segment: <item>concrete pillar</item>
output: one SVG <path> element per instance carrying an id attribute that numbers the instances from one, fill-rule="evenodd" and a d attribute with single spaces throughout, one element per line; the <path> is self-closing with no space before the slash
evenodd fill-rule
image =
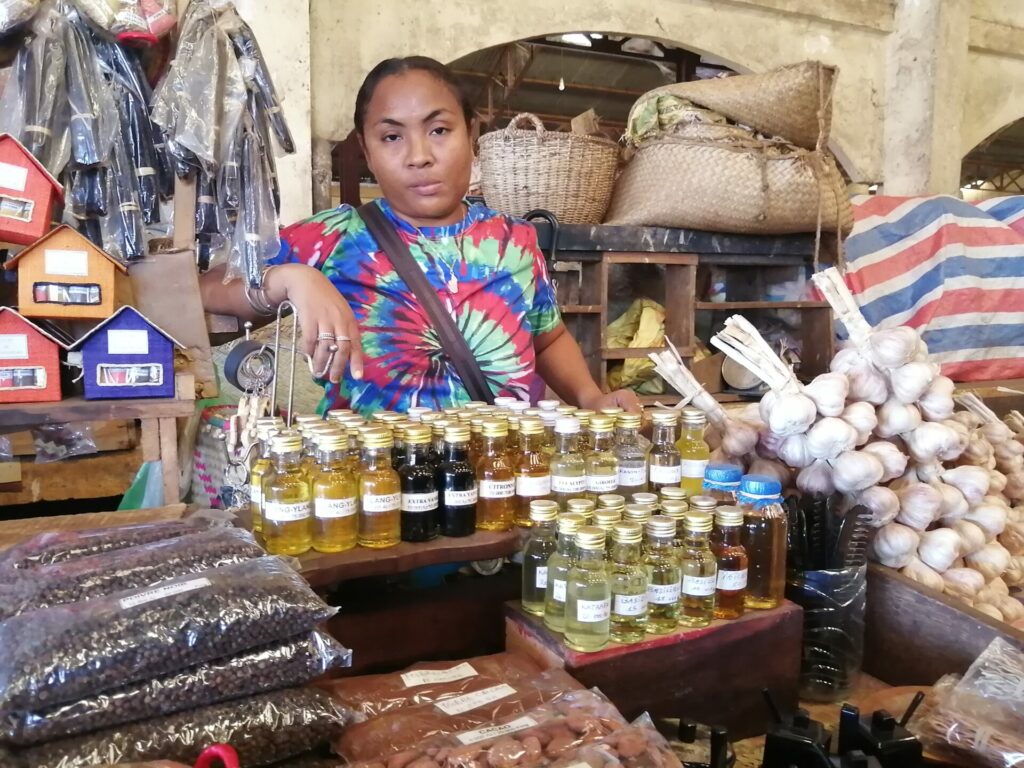
<path id="1" fill-rule="evenodd" d="M 894 28 L 888 39 L 883 139 L 884 151 L 884 193 L 892 195 L 959 194 L 961 158 L 959 153 L 962 112 L 965 94 L 970 13 L 970 0 L 897 0 Z"/>

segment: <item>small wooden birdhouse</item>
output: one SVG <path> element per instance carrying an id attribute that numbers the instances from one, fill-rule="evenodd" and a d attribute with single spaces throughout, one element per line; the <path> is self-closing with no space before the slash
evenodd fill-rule
<path id="1" fill-rule="evenodd" d="M 81 351 L 84 380 L 84 395 L 86 399 L 123 399 L 149 397 L 175 397 L 174 348 L 185 348 L 134 308 L 124 306 L 76 342 L 71 349 Z"/>
<path id="2" fill-rule="evenodd" d="M 37 326 L 10 307 L 0 307 L 0 403 L 56 402 L 61 400 L 60 371 L 60 351 L 67 348 L 58 339 Z"/>
<path id="3" fill-rule="evenodd" d="M 63 187 L 31 153 L 16 139 L 8 134 L 0 134 L 0 241 L 23 245 L 27 245 L 46 234 L 53 220 L 55 204 L 63 204 Z"/>
<path id="4" fill-rule="evenodd" d="M 128 284 L 126 267 L 71 227 L 62 225 L 31 244 L 6 263 L 6 269 L 18 269 L 18 310 L 27 317 L 77 320 L 102 320 L 111 316 L 119 304 Z"/>

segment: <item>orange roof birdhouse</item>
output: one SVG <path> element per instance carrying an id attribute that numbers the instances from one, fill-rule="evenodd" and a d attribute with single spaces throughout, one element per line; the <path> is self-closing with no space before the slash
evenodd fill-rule
<path id="1" fill-rule="evenodd" d="M 63 202 L 63 187 L 31 153 L 16 139 L 8 134 L 0 134 L 0 241 L 24 245 L 28 245 L 43 235 L 50 229 L 54 216 L 54 205 Z"/>

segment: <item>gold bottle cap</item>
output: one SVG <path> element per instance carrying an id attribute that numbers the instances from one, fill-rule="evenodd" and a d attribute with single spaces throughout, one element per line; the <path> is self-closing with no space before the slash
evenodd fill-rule
<path id="1" fill-rule="evenodd" d="M 657 425 L 664 425 L 673 426 L 677 424 L 678 420 L 678 413 L 673 410 L 655 410 L 651 415 L 652 422 Z"/>
<path id="2" fill-rule="evenodd" d="M 410 420 L 416 421 L 420 419 L 424 414 L 434 412 L 430 408 L 418 406 L 408 407 L 407 414 Z"/>
<path id="3" fill-rule="evenodd" d="M 691 510 L 699 512 L 705 512 L 712 513 L 718 508 L 718 501 L 712 497 L 703 495 L 699 496 L 690 497 L 688 501 Z"/>
<path id="4" fill-rule="evenodd" d="M 362 432 L 363 447 L 367 448 L 393 448 L 394 440 L 392 435 L 388 429 L 377 428 L 379 429 L 369 429 Z"/>
<path id="5" fill-rule="evenodd" d="M 617 427 L 627 429 L 638 429 L 641 425 L 642 419 L 641 415 L 632 413 L 621 413 L 616 418 Z"/>
<path id="6" fill-rule="evenodd" d="M 508 428 L 507 423 L 501 420 L 489 419 L 483 422 L 481 426 L 481 432 L 484 437 L 506 437 L 508 433 Z"/>
<path id="7" fill-rule="evenodd" d="M 579 514 L 585 517 L 588 521 L 593 518 L 595 510 L 595 506 L 593 502 L 587 499 L 571 499 L 565 504 L 569 513 Z"/>
<path id="8" fill-rule="evenodd" d="M 536 522 L 548 522 L 555 521 L 558 517 L 558 506 L 556 502 L 548 500 L 537 500 L 530 502 L 529 513 L 530 520 Z"/>
<path id="9" fill-rule="evenodd" d="M 612 531 L 612 538 L 613 542 L 623 544 L 637 544 L 642 542 L 643 532 L 643 526 L 636 522 L 622 521 L 614 524 Z"/>
<path id="10" fill-rule="evenodd" d="M 348 437 L 350 441 L 354 438 L 359 439 L 361 438 L 361 433 L 358 427 L 351 426 L 346 428 L 346 432 Z"/>
<path id="11" fill-rule="evenodd" d="M 568 405 L 560 405 L 554 409 L 559 415 L 564 416 L 574 416 L 577 410 L 574 406 Z"/>
<path id="12" fill-rule="evenodd" d="M 452 418 L 457 418 L 463 409 L 457 408 L 449 408 L 442 411 L 445 416 Z"/>
<path id="13" fill-rule="evenodd" d="M 298 414 L 293 417 L 292 422 L 299 424 L 310 424 L 323 421 L 322 417 L 316 414 Z"/>
<path id="14" fill-rule="evenodd" d="M 324 433 L 317 436 L 316 440 L 316 444 L 319 450 L 324 452 L 337 451 L 346 451 L 348 448 L 348 434 L 341 432 L 335 432 L 331 433 Z"/>
<path id="15" fill-rule="evenodd" d="M 440 418 L 431 421 L 429 425 L 432 431 L 433 437 L 442 437 L 444 436 L 446 428 L 453 423 L 447 419 Z"/>
<path id="16" fill-rule="evenodd" d="M 651 509 L 645 505 L 630 504 L 625 507 L 622 519 L 646 524 L 652 517 Z"/>
<path id="17" fill-rule="evenodd" d="M 278 454 L 301 451 L 303 446 L 302 438 L 298 436 L 279 433 L 271 438 L 271 451 Z"/>
<path id="18" fill-rule="evenodd" d="M 428 424 L 433 424 L 446 418 L 444 414 L 434 411 L 429 411 L 419 416 L 419 423 Z"/>
<path id="19" fill-rule="evenodd" d="M 560 401 L 556 400 L 552 400 L 540 400 L 537 404 L 538 408 L 542 411 L 554 411 L 561 405 Z"/>
<path id="20" fill-rule="evenodd" d="M 383 418 L 391 412 L 384 410 L 376 410 L 372 412 L 371 411 L 370 420 L 374 422 L 378 422 L 383 421 Z"/>
<path id="21" fill-rule="evenodd" d="M 393 437 L 396 442 L 400 442 L 404 441 L 404 434 L 409 425 L 408 423 L 402 422 L 403 423 L 385 424 L 385 427 L 389 429 L 392 433 Z"/>
<path id="22" fill-rule="evenodd" d="M 677 520 L 683 517 L 689 510 L 689 506 L 685 501 L 671 500 L 664 500 L 661 505 L 662 513 L 663 514 Z"/>
<path id="23" fill-rule="evenodd" d="M 624 509 L 626 501 L 625 497 L 617 494 L 600 494 L 597 500 L 599 508 L 612 509 L 616 509 L 620 510 Z"/>
<path id="24" fill-rule="evenodd" d="M 472 423 L 473 416 L 473 412 L 468 410 L 463 410 L 458 413 L 456 417 L 460 422 L 468 425 Z"/>
<path id="25" fill-rule="evenodd" d="M 540 419 L 530 418 L 520 419 L 519 428 L 520 435 L 531 435 L 542 434 L 544 431 L 544 424 Z"/>
<path id="26" fill-rule="evenodd" d="M 665 538 L 663 537 L 675 538 L 677 528 L 675 519 L 664 516 L 654 516 L 646 523 L 646 531 L 650 537 Z"/>
<path id="27" fill-rule="evenodd" d="M 579 434 L 580 430 L 580 424 L 579 420 L 573 417 L 566 417 L 564 416 L 557 419 L 555 427 L 556 434 Z"/>
<path id="28" fill-rule="evenodd" d="M 714 519 L 711 514 L 703 512 L 696 512 L 690 511 L 685 514 L 684 519 L 684 528 L 688 531 L 700 533 L 710 532 L 713 527 Z"/>
<path id="29" fill-rule="evenodd" d="M 657 507 L 658 502 L 658 498 L 656 494 L 644 492 L 633 493 L 631 499 L 634 504 L 641 504 L 653 507 Z"/>
<path id="30" fill-rule="evenodd" d="M 599 412 L 604 415 L 615 417 L 617 417 L 624 413 L 624 409 L 617 407 L 609 407 L 607 408 L 602 408 Z"/>
<path id="31" fill-rule="evenodd" d="M 415 445 L 420 445 L 430 443 L 432 438 L 432 431 L 429 425 L 419 424 L 411 424 L 404 427 L 404 440 L 406 444 Z"/>
<path id="32" fill-rule="evenodd" d="M 485 420 L 483 416 L 473 415 L 468 420 L 472 433 L 476 434 L 481 433 L 483 425 Z"/>
<path id="33" fill-rule="evenodd" d="M 450 443 L 463 442 L 468 442 L 470 439 L 470 429 L 464 425 L 458 424 L 448 424 L 444 429 L 444 437 L 445 441 Z"/>
<path id="34" fill-rule="evenodd" d="M 589 417 L 588 426 L 591 432 L 600 433 L 609 432 L 613 430 L 615 421 L 613 417 L 601 414 L 596 414 Z"/>
<path id="35" fill-rule="evenodd" d="M 521 422 L 520 416 L 514 414 L 510 414 L 507 419 L 508 426 L 510 431 L 519 431 Z"/>
<path id="36" fill-rule="evenodd" d="M 724 506 L 717 509 L 715 515 L 715 519 L 718 526 L 723 527 L 730 527 L 742 525 L 744 521 L 744 515 L 741 508 L 733 506 Z"/>
<path id="37" fill-rule="evenodd" d="M 685 490 L 680 487 L 670 486 L 666 486 L 660 489 L 659 494 L 663 500 L 672 500 L 687 501 L 688 496 Z"/>
<path id="38" fill-rule="evenodd" d="M 469 401 L 463 405 L 463 408 L 469 410 L 475 410 L 481 408 L 487 407 L 487 403 L 482 401 Z"/>
<path id="39" fill-rule="evenodd" d="M 689 427 L 703 426 L 706 425 L 706 415 L 699 409 L 691 407 L 683 408 L 682 415 L 682 423 Z"/>
<path id="40" fill-rule="evenodd" d="M 581 425 L 585 426 L 589 424 L 590 419 L 597 415 L 595 411 L 586 409 L 577 409 L 573 415 L 580 421 Z"/>
<path id="41" fill-rule="evenodd" d="M 405 423 L 409 421 L 408 417 L 404 414 L 390 412 L 386 412 L 381 419 L 385 424 L 394 424 Z"/>
<path id="42" fill-rule="evenodd" d="M 606 535 L 604 530 L 595 526 L 584 526 L 579 528 L 575 536 L 575 541 L 577 548 L 585 550 L 604 550 L 606 542 Z"/>
<path id="43" fill-rule="evenodd" d="M 521 412 L 524 417 L 535 418 L 539 418 L 541 412 L 541 409 L 533 407 L 529 407 Z"/>
<path id="44" fill-rule="evenodd" d="M 571 513 L 566 513 L 558 516 L 558 530 L 559 534 L 568 535 L 575 535 L 578 529 L 586 524 L 585 518 L 579 515 Z"/>
<path id="45" fill-rule="evenodd" d="M 327 419 L 332 420 L 338 419 L 342 417 L 350 416 L 354 414 L 353 409 L 332 409 L 326 412 Z"/>
<path id="46" fill-rule="evenodd" d="M 608 530 L 617 523 L 622 522 L 622 514 L 619 510 L 607 509 L 597 510 L 593 513 L 594 523 L 599 526 Z"/>

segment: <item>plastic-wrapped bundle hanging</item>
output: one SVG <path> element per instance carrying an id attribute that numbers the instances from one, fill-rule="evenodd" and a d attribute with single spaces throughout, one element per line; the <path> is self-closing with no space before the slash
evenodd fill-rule
<path id="1" fill-rule="evenodd" d="M 158 675 L 162 675 L 307 631 L 336 612 L 313 593 L 303 579 L 280 558 L 266 557 L 174 579 L 155 587 L 122 592 L 103 598 L 29 612 L 0 622 L 0 646 L 5 650 L 0 662 L 0 713 L 29 710 L 76 700 Z"/>
<path id="2" fill-rule="evenodd" d="M 244 20 L 235 16 L 234 23 L 230 27 L 228 33 L 238 56 L 244 62 L 243 71 L 247 73 L 246 83 L 250 91 L 255 95 L 258 108 L 272 128 L 279 144 L 283 151 L 290 154 L 295 152 L 295 144 L 289 128 L 284 118 L 283 111 L 275 89 L 265 60 L 251 28 Z"/>
<path id="3" fill-rule="evenodd" d="M 265 113 L 258 107 L 258 99 L 255 93 L 250 93 L 247 104 L 248 111 L 259 140 L 259 145 L 262 150 L 262 156 L 266 165 L 266 171 L 269 181 L 275 213 L 279 212 L 281 203 L 279 180 L 277 172 L 276 161 L 271 146 L 270 134 Z"/>
<path id="4" fill-rule="evenodd" d="M 101 220 L 101 230 L 103 234 L 102 248 L 125 262 L 137 261 L 145 257 L 146 251 L 145 230 L 142 209 L 140 204 L 138 178 L 130 158 L 126 130 L 130 117 L 126 114 L 121 114 L 119 129 L 112 146 L 107 171 L 108 215 Z M 119 110 L 125 106 L 125 100 L 119 97 L 118 104 Z M 120 94 L 123 90 L 120 85 L 114 89 Z"/>
<path id="5" fill-rule="evenodd" d="M 69 210 L 74 217 L 80 220 L 99 217 L 107 215 L 107 173 L 105 168 L 96 167 L 71 170 L 68 174 L 67 189 L 65 196 Z"/>
<path id="6" fill-rule="evenodd" d="M 339 734 L 352 719 L 352 714 L 331 700 L 326 694 L 311 688 L 292 688 L 143 721 L 90 735 L 53 742 L 24 751 L 20 756 L 22 768 L 90 768 L 94 766 L 155 759 L 168 759 L 192 765 L 205 748 L 216 743 L 228 743 L 236 749 L 241 764 L 247 767 L 268 765 L 303 753 L 326 743 Z"/>
<path id="7" fill-rule="evenodd" d="M 331 637 L 318 630 L 312 633 L 195 666 L 181 672 L 136 683 L 96 696 L 38 711 L 7 717 L 6 738 L 15 745 L 25 746 L 173 713 L 278 689 L 304 684 L 334 669 L 351 664 L 351 652 Z"/>
<path id="8" fill-rule="evenodd" d="M 266 554 L 248 531 L 231 527 L 217 527 L 180 537 L 78 559 L 25 572 L 18 572 L 12 580 L 0 584 L 0 620 L 32 610 L 67 604 L 109 595 L 122 591 L 141 588 L 191 573 L 196 573 L 261 557 Z"/>
<path id="9" fill-rule="evenodd" d="M 69 127 L 71 148 L 71 162 L 77 166 L 92 166 L 104 163 L 107 159 L 118 128 L 118 112 L 111 90 L 100 72 L 97 52 L 92 42 L 88 28 L 75 11 L 68 11 L 65 32 L 67 94 L 70 107 Z"/>
<path id="10" fill-rule="evenodd" d="M 30 20 L 38 8 L 40 0 L 0 0 L 0 35 L 7 35 L 19 26 Z"/>
<path id="11" fill-rule="evenodd" d="M 248 113 L 243 116 L 245 128 L 242 146 L 241 186 L 242 202 L 234 230 L 233 246 L 226 273 L 227 279 L 242 278 L 250 285 L 258 286 L 267 260 L 278 254 L 280 243 L 267 158 L 251 117 Z"/>

